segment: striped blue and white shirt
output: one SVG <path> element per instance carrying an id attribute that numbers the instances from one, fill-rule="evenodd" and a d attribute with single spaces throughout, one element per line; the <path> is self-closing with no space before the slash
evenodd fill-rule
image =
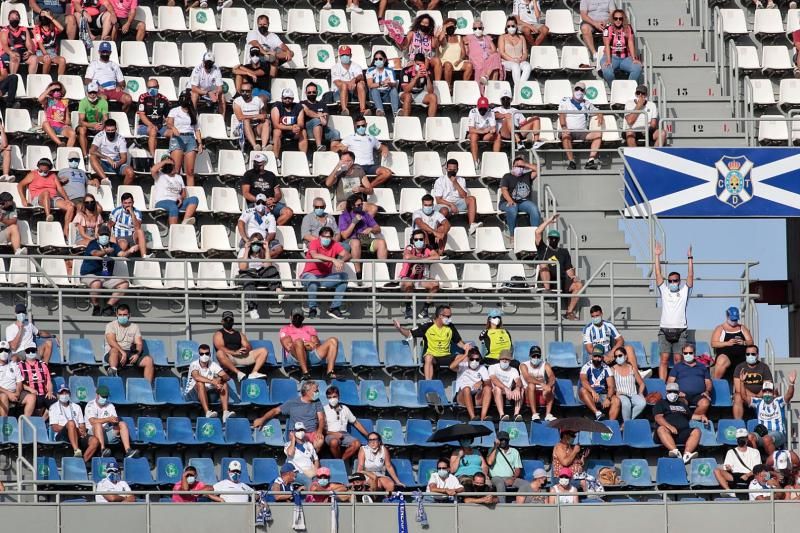
<path id="1" fill-rule="evenodd" d="M 113 230 L 115 238 L 123 238 L 131 236 L 135 230 L 132 217 L 122 206 L 118 206 L 110 213 L 110 219 L 114 222 Z M 133 210 L 136 217 L 140 222 L 142 219 L 141 212 L 135 208 Z"/>
<path id="2" fill-rule="evenodd" d="M 608 352 L 615 341 L 620 335 L 616 327 L 611 322 L 603 321 L 598 327 L 591 323 L 587 324 L 583 330 L 583 344 L 601 345 L 606 353 Z"/>
<path id="3" fill-rule="evenodd" d="M 396 82 L 393 70 L 388 68 L 384 68 L 381 70 L 376 67 L 371 67 L 367 69 L 366 76 L 367 79 L 371 79 L 379 85 L 386 79 L 392 82 Z"/>
<path id="4" fill-rule="evenodd" d="M 783 396 L 776 396 L 771 402 L 767 403 L 762 398 L 754 397 L 751 400 L 751 406 L 756 410 L 757 418 L 760 424 L 764 425 L 769 432 L 776 432 L 785 433 L 784 417 L 785 407 L 785 402 Z"/>

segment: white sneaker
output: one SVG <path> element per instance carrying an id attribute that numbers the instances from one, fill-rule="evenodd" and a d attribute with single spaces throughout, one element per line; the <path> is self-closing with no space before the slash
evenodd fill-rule
<path id="1" fill-rule="evenodd" d="M 639 370 L 640 376 L 642 379 L 646 379 L 650 377 L 651 376 L 653 372 L 652 369 L 648 369 L 646 370 Z"/>
<path id="2" fill-rule="evenodd" d="M 545 421 L 549 422 L 551 421 L 558 420 L 556 419 L 558 418 L 551 414 L 547 414 L 545 418 Z"/>
<path id="3" fill-rule="evenodd" d="M 241 380 L 245 379 L 246 375 L 244 372 L 238 371 L 237 372 L 237 380 L 239 381 L 243 381 Z"/>
<path id="4" fill-rule="evenodd" d="M 258 379 L 266 377 L 266 374 L 265 374 L 258 372 L 253 372 L 249 374 L 248 378 L 251 379 Z"/>
<path id="5" fill-rule="evenodd" d="M 23 255 L 27 254 L 28 251 L 26 247 L 22 247 L 20 248 L 14 252 L 14 255 Z"/>
<path id="6" fill-rule="evenodd" d="M 538 412 L 532 414 L 531 419 L 532 422 L 540 421 L 540 416 Z"/>
<path id="7" fill-rule="evenodd" d="M 329 2 L 327 2 L 322 8 L 322 10 L 328 10 L 332 9 L 332 4 Z"/>
<path id="8" fill-rule="evenodd" d="M 469 235 L 474 235 L 478 227 L 482 226 L 482 222 L 478 222 L 470 224 L 468 232 L 469 232 Z"/>
<path id="9" fill-rule="evenodd" d="M 189 225 L 194 225 L 196 221 L 195 217 L 188 217 L 183 220 L 182 224 Z"/>
<path id="10" fill-rule="evenodd" d="M 222 419 L 223 423 L 227 421 L 227 419 L 234 415 L 234 412 L 230 411 L 224 411 L 223 414 Z"/>
<path id="11" fill-rule="evenodd" d="M 103 178 L 101 181 L 101 185 L 106 185 L 111 186 L 112 184 L 111 180 L 107 178 Z"/>
<path id="12" fill-rule="evenodd" d="M 255 320 L 260 319 L 260 316 L 258 312 L 257 308 L 254 308 L 250 310 L 249 313 L 250 318 Z"/>
<path id="13" fill-rule="evenodd" d="M 697 457 L 698 453 L 696 452 L 692 452 L 690 453 L 684 453 L 683 456 L 683 460 L 684 464 L 687 464 L 691 462 L 691 460 Z"/>
<path id="14" fill-rule="evenodd" d="M 206 412 L 205 415 L 208 418 L 216 418 L 218 417 L 218 413 L 215 411 L 210 410 Z"/>
<path id="15" fill-rule="evenodd" d="M 54 220 L 54 216 L 51 214 L 50 214 L 46 216 L 46 222 L 53 222 Z"/>
<path id="16" fill-rule="evenodd" d="M 677 448 L 670 451 L 669 450 L 668 456 L 677 458 L 681 458 L 681 453 Z"/>
<path id="17" fill-rule="evenodd" d="M 225 0 L 221 2 L 220 2 L 217 7 L 218 11 L 222 11 L 221 10 L 232 6 L 233 2 L 233 0 Z"/>

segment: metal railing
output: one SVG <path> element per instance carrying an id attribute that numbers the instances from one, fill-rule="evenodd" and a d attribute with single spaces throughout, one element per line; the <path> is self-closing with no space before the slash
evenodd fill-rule
<path id="1" fill-rule="evenodd" d="M 37 430 L 35 426 L 31 421 L 28 416 L 22 415 L 18 419 L 18 425 L 19 429 L 18 433 L 17 452 L 16 468 L 18 479 L 18 489 L 22 488 L 19 483 L 26 468 L 32 472 L 34 480 L 38 475 L 38 449 Z M 24 455 L 24 449 L 23 434 L 26 428 L 31 431 L 32 453 L 32 462 L 28 461 Z M 34 486 L 34 494 L 38 486 Z"/>

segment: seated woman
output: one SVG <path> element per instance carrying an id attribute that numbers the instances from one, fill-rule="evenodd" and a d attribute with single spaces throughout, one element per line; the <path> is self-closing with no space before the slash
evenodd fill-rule
<path id="1" fill-rule="evenodd" d="M 57 67 L 57 74 L 60 76 L 66 73 L 66 62 L 65 58 L 59 55 L 59 42 L 58 38 L 63 31 L 63 27 L 56 18 L 51 18 L 40 13 L 39 16 L 39 23 L 35 25 L 32 31 L 33 35 L 33 43 L 36 50 L 36 54 L 42 66 L 42 73 L 49 75 L 51 67 L 54 63 Z"/>
<path id="2" fill-rule="evenodd" d="M 489 471 L 485 459 L 479 451 L 473 447 L 473 438 L 459 439 L 460 448 L 454 450 L 450 458 L 450 470 L 459 480 L 460 484 L 471 486 L 474 474 L 478 472 L 482 472 L 488 476 Z"/>
<path id="3" fill-rule="evenodd" d="M 501 57 L 497 50 L 491 37 L 484 34 L 484 26 L 481 20 L 476 18 L 473 23 L 473 34 L 466 37 L 465 42 L 468 58 L 474 70 L 475 79 L 478 83 L 482 95 L 489 80 L 499 80 L 502 74 L 502 68 Z"/>
<path id="4" fill-rule="evenodd" d="M 87 193 L 84 197 L 79 209 L 73 221 L 73 243 L 77 246 L 85 246 L 97 236 L 97 230 L 99 226 L 103 224 L 102 212 L 102 208 L 96 201 L 95 197 L 91 194 Z"/>
<path id="5" fill-rule="evenodd" d="M 515 17 L 512 16 L 507 18 L 506 27 L 506 33 L 500 36 L 498 42 L 498 49 L 503 61 L 502 64 L 506 71 L 511 73 L 515 91 L 517 90 L 520 83 L 528 80 L 531 70 L 531 65 L 528 60 L 529 54 L 528 47 L 525 39 L 518 30 L 518 26 Z"/>
<path id="6" fill-rule="evenodd" d="M 614 364 L 612 368 L 617 396 L 621 405 L 621 411 L 623 422 L 638 417 L 646 406 L 646 401 L 644 397 L 645 384 L 638 370 L 631 365 L 628 360 L 628 355 L 623 346 L 614 350 Z"/>
<path id="7" fill-rule="evenodd" d="M 391 462 L 391 455 L 387 447 L 383 445 L 381 436 L 378 433 L 372 432 L 367 435 L 368 444 L 359 450 L 355 472 L 362 472 L 366 477 L 371 491 L 384 490 L 388 492 L 394 491 L 396 486 L 402 486 L 402 485 Z"/>
<path id="8" fill-rule="evenodd" d="M 239 270 L 238 279 L 245 292 L 255 291 L 259 289 L 264 289 L 278 293 L 282 292 L 280 280 L 280 274 L 275 266 L 269 261 L 270 255 L 264 244 L 262 235 L 258 233 L 252 233 L 239 253 L 239 258 L 243 260 L 238 263 Z M 251 319 L 260 319 L 256 304 L 260 298 L 255 295 L 246 296 L 247 304 L 247 311 Z"/>
<path id="9" fill-rule="evenodd" d="M 439 55 L 442 66 L 444 79 L 452 91 L 454 72 L 462 72 L 462 80 L 470 80 L 473 72 L 472 65 L 467 59 L 467 55 L 463 36 L 455 34 L 456 28 L 456 19 L 449 18 L 444 21 L 442 28 L 438 31 L 437 35 L 439 42 Z"/>
<path id="10" fill-rule="evenodd" d="M 550 488 L 550 493 L 553 495 L 548 498 L 550 504 L 575 504 L 579 502 L 578 491 L 572 482 L 573 471 L 568 468 L 562 468 L 559 472 L 558 482 Z"/>
<path id="11" fill-rule="evenodd" d="M 381 227 L 377 223 L 374 218 L 364 211 L 364 199 L 362 194 L 352 194 L 346 199 L 345 208 L 339 218 L 338 224 L 343 244 L 348 242 L 357 278 L 361 280 L 362 270 L 362 264 L 358 261 L 362 256 L 362 249 L 375 253 L 378 259 L 388 259 L 388 249 L 385 241 L 381 233 Z"/>
<path id="12" fill-rule="evenodd" d="M 69 126 L 69 103 L 65 96 L 66 92 L 64 86 L 61 82 L 56 81 L 48 85 L 38 98 L 40 104 L 44 110 L 45 117 L 42 126 L 43 130 L 57 147 L 61 147 L 65 145 L 62 136 L 67 138 L 66 146 L 74 146 L 77 140 L 77 136 L 75 130 Z"/>

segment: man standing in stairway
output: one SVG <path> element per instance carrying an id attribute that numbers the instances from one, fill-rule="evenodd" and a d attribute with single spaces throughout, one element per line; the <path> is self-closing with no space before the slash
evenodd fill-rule
<path id="1" fill-rule="evenodd" d="M 682 351 L 688 340 L 688 328 L 686 311 L 694 280 L 694 274 L 692 248 L 690 244 L 687 252 L 688 268 L 688 274 L 684 284 L 681 283 L 681 275 L 677 272 L 669 272 L 666 281 L 661 272 L 661 255 L 663 250 L 660 243 L 656 243 L 653 252 L 655 282 L 661 296 L 661 314 L 658 337 L 660 357 L 659 372 L 659 378 L 666 381 L 668 374 L 668 363 L 670 354 L 673 354 L 675 365 L 683 360 Z"/>
<path id="2" fill-rule="evenodd" d="M 571 261 L 571 257 L 567 248 L 559 247 L 560 233 L 557 229 L 550 229 L 547 233 L 547 242 L 543 238 L 545 229 L 558 220 L 560 214 L 556 213 L 539 225 L 535 232 L 535 243 L 537 250 L 537 260 L 544 261 L 554 261 L 559 264 L 539 265 L 539 280 L 543 282 L 543 286 L 546 291 L 553 291 L 553 284 L 547 282 L 556 281 L 556 268 L 560 269 L 559 278 L 560 286 L 556 289 L 564 293 L 576 294 L 584 287 L 581 282 Z M 579 302 L 580 296 L 573 296 L 569 301 L 564 318 L 568 320 L 580 320 L 575 311 Z"/>

